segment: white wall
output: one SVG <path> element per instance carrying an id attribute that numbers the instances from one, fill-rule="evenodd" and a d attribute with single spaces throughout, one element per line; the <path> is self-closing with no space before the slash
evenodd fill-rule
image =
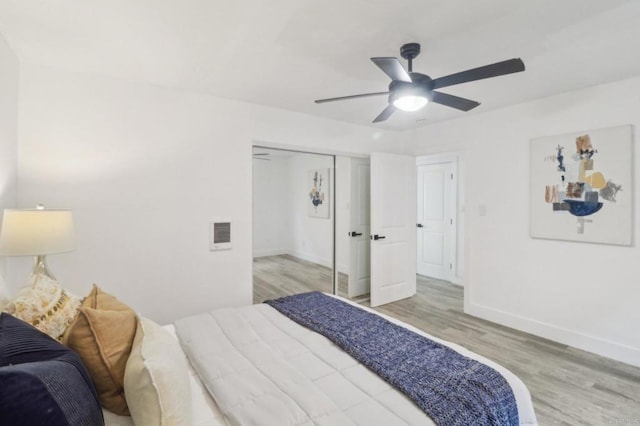
<path id="1" fill-rule="evenodd" d="M 18 77 L 19 67 L 17 57 L 11 50 L 2 36 L 0 34 L 0 216 L 3 209 L 15 207 L 16 199 L 17 164 L 17 121 L 18 99 Z M 0 306 L 4 298 L 8 297 L 9 290 L 5 283 L 5 259 L 0 256 Z"/>
<path id="2" fill-rule="evenodd" d="M 19 204 L 30 207 L 39 201 L 50 207 L 73 208 L 76 222 L 77 248 L 73 253 L 49 256 L 49 267 L 63 284 L 80 295 L 88 293 L 91 283 L 96 282 L 151 318 L 163 323 L 187 315 L 216 307 L 251 303 L 252 216 L 251 205 L 251 148 L 253 144 L 306 147 L 314 151 L 345 153 L 393 152 L 402 148 L 402 135 L 265 107 L 146 85 L 22 64 L 20 78 L 18 176 Z M 208 229 L 210 218 L 231 218 L 233 250 L 208 252 Z M 8 272 L 11 286 L 18 286 L 30 268 L 25 262 L 11 261 Z"/>
<path id="3" fill-rule="evenodd" d="M 412 151 L 417 155 L 462 150 L 465 161 L 466 232 L 465 299 L 465 312 L 636 365 L 640 365 L 640 334 L 637 330 L 640 319 L 638 304 L 640 297 L 640 249 L 637 245 L 640 214 L 640 197 L 636 196 L 640 187 L 640 173 L 635 173 L 635 189 L 626 193 L 635 197 L 634 247 L 625 247 L 533 239 L 529 237 L 529 140 L 537 137 L 628 124 L 640 128 L 640 77 L 558 95 L 519 105 L 425 127 L 411 133 L 414 140 Z M 633 158 L 635 167 L 639 166 L 640 150 L 634 149 Z M 480 216 L 480 206 L 486 206 L 486 216 Z"/>
<path id="4" fill-rule="evenodd" d="M 254 257 L 288 254 L 292 244 L 290 199 L 289 176 L 289 162 L 287 157 L 269 156 L 270 161 L 260 160 L 253 160 L 253 202 L 252 206 L 253 212 L 253 248 L 252 253 Z"/>

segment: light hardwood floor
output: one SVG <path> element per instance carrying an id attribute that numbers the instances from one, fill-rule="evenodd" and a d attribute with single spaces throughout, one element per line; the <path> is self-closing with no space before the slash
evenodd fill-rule
<path id="1" fill-rule="evenodd" d="M 289 295 L 312 291 L 333 292 L 332 283 L 332 274 L 331 269 L 288 255 L 254 258 L 253 266 L 253 303 L 260 303 L 267 300 Z M 346 296 L 347 278 L 346 274 L 339 274 L 339 292 L 340 296 Z"/>
<path id="2" fill-rule="evenodd" d="M 461 288 L 446 282 L 418 276 L 417 294 L 413 297 L 376 308 L 376 310 L 404 321 L 434 336 L 457 343 L 506 367 L 523 380 L 531 392 L 539 425 L 598 425 L 640 426 L 640 368 L 631 366 L 467 315 L 463 311 L 463 294 Z M 254 259 L 254 303 L 259 303 L 267 299 L 314 290 L 331 292 L 331 271 L 327 268 L 289 256 L 273 256 Z M 339 293 L 345 295 L 347 276 L 340 274 Z M 360 302 L 368 306 L 368 299 Z"/>

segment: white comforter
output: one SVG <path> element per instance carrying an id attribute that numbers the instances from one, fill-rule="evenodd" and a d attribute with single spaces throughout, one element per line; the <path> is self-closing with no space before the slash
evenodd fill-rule
<path id="1" fill-rule="evenodd" d="M 266 304 L 219 310 L 176 321 L 176 330 L 182 345 L 196 371 L 230 423 L 241 425 L 415 425 L 434 424 L 417 405 L 348 355 L 326 338 L 297 324 Z M 459 346 L 437 339 L 396 320 L 386 317 L 391 320 L 436 341 L 446 344 L 464 355 L 489 365 L 505 376 L 516 396 L 521 425 L 537 425 L 528 390 L 520 380 L 507 370 Z"/>

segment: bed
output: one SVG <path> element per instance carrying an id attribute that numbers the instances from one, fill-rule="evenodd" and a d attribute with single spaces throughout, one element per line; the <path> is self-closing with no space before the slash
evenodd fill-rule
<path id="1" fill-rule="evenodd" d="M 530 394 L 521 380 L 504 368 L 460 346 L 436 338 L 406 324 L 340 297 L 316 292 L 289 296 L 257 305 L 220 309 L 178 320 L 173 324 L 161 327 L 95 285 L 83 300 L 68 293 L 52 280 L 43 280 L 19 293 L 0 318 L 0 423 L 18 425 L 39 424 L 100 425 L 118 426 L 225 425 L 467 425 L 537 425 Z"/>
<path id="2" fill-rule="evenodd" d="M 188 358 L 192 402 L 192 425 L 248 424 L 281 425 L 341 424 L 368 425 L 413 424 L 417 425 L 442 424 L 471 424 L 458 418 L 435 422 L 413 401 L 348 354 L 329 339 L 292 320 L 270 305 L 260 304 L 237 308 L 221 309 L 179 320 L 174 325 L 163 326 L 180 339 L 182 349 Z M 489 367 L 505 379 L 513 393 L 517 407 L 518 425 L 537 425 L 529 392 L 521 380 L 504 368 L 458 345 L 438 339 L 402 322 L 336 296 L 330 297 L 356 309 L 383 318 L 391 323 L 452 349 L 463 356 Z M 132 425 L 128 418 L 114 416 L 107 412 L 104 417 L 108 425 Z M 492 424 L 508 424 L 499 421 Z"/>

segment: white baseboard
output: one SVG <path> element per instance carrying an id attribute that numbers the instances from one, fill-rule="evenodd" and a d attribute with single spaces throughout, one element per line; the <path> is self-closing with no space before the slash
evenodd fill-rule
<path id="1" fill-rule="evenodd" d="M 286 254 L 290 254 L 292 256 L 330 268 L 332 267 L 332 261 L 329 259 L 323 258 L 314 254 L 302 251 L 296 250 L 288 250 Z"/>
<path id="2" fill-rule="evenodd" d="M 343 273 L 347 275 L 348 275 L 349 271 L 349 266 L 344 264 L 338 264 L 337 268 L 338 270 L 338 272 Z"/>
<path id="3" fill-rule="evenodd" d="M 326 267 L 331 267 L 331 260 L 314 255 L 306 252 L 289 249 L 270 249 L 268 250 L 260 250 L 253 253 L 254 258 L 271 256 L 282 255 L 289 255 L 308 261 L 319 264 Z M 337 268 L 340 273 L 348 274 L 349 266 L 344 264 L 338 264 Z"/>
<path id="4" fill-rule="evenodd" d="M 253 252 L 253 256 L 254 258 L 261 257 L 272 256 L 288 254 L 290 252 L 286 249 L 270 249 L 268 250 L 261 250 L 255 251 Z"/>
<path id="5" fill-rule="evenodd" d="M 464 282 L 463 278 L 457 275 L 453 276 L 450 282 L 452 282 L 451 283 L 460 287 L 464 287 Z"/>
<path id="6" fill-rule="evenodd" d="M 545 338 L 622 362 L 640 367 L 640 349 L 608 340 L 538 321 L 516 315 L 470 302 L 465 304 L 465 313 Z"/>

